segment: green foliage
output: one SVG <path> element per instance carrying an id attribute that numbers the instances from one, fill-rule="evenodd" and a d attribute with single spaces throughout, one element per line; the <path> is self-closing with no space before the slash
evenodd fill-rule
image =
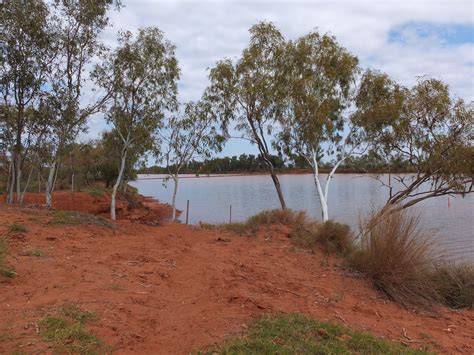
<path id="1" fill-rule="evenodd" d="M 464 194 L 474 191 L 473 176 L 474 148 L 472 141 L 474 106 L 452 96 L 448 85 L 438 80 L 421 78 L 416 85 L 411 88 L 402 87 L 383 73 L 368 71 L 362 79 L 361 89 L 356 100 L 357 111 L 353 118 L 356 123 L 365 133 L 365 141 L 369 143 L 370 149 L 391 168 L 391 162 L 403 161 L 408 165 L 405 170 L 414 171 L 408 176 L 400 175 L 395 178 L 401 182 L 401 187 L 391 194 L 384 212 L 396 206 L 402 210 L 428 198 L 449 194 Z"/>
<path id="2" fill-rule="evenodd" d="M 235 123 L 235 128 L 242 133 L 242 137 L 256 144 L 263 159 L 271 175 L 283 209 L 286 205 L 281 190 L 279 181 L 270 158 L 270 143 L 268 138 L 278 126 L 277 120 L 284 108 L 285 98 L 284 94 L 285 82 L 283 66 L 285 42 L 281 32 L 271 23 L 261 22 L 251 27 L 250 32 L 251 36 L 249 46 L 243 50 L 241 57 L 234 63 L 228 59 L 218 62 L 215 67 L 211 69 L 209 76 L 211 83 L 206 92 L 206 96 L 212 104 L 214 114 L 221 119 L 224 130 L 228 133 L 230 125 Z"/>
<path id="3" fill-rule="evenodd" d="M 110 189 L 102 187 L 96 186 L 89 186 L 80 190 L 89 194 L 94 197 L 103 197 L 106 193 L 110 192 Z"/>
<path id="4" fill-rule="evenodd" d="M 425 352 L 408 348 L 398 344 L 377 339 L 370 335 L 354 331 L 344 327 L 311 319 L 301 314 L 280 314 L 278 315 L 266 316 L 252 324 L 243 336 L 230 340 L 206 353 L 211 354 L 330 354 L 397 354 L 426 354 Z"/>
<path id="5" fill-rule="evenodd" d="M 353 251 L 353 236 L 349 226 L 332 221 L 328 221 L 323 223 L 319 223 L 315 221 L 308 221 L 307 223 L 295 224 L 290 233 L 291 242 L 302 248 L 313 250 L 319 248 L 325 252 L 331 254 L 335 254 L 343 256 L 347 255 Z"/>
<path id="6" fill-rule="evenodd" d="M 351 92 L 356 76 L 360 70 L 358 66 L 358 59 L 339 44 L 334 37 L 327 35 L 322 35 L 317 32 L 312 32 L 294 41 L 288 42 L 285 52 L 286 94 L 288 101 L 288 113 L 280 119 L 284 127 L 279 137 L 279 143 L 289 157 L 302 156 L 313 162 L 313 155 L 317 155 L 318 165 L 323 157 L 332 155 L 335 151 L 346 154 L 341 150 L 346 142 L 341 142 L 343 132 L 351 122 L 349 116 L 343 112 L 352 102 L 353 96 Z M 356 136 L 352 135 L 349 139 L 354 140 Z"/>
<path id="7" fill-rule="evenodd" d="M 14 223 L 9 225 L 9 232 L 14 233 L 20 232 L 21 233 L 27 232 L 27 228 L 23 225 L 18 223 Z"/>

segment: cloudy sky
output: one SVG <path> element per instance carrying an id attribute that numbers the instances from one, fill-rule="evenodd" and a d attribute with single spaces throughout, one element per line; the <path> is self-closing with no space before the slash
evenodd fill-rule
<path id="1" fill-rule="evenodd" d="M 123 0 L 126 7 L 112 15 L 113 26 L 105 31 L 102 38 L 113 47 L 118 29 L 135 30 L 141 27 L 157 26 L 164 32 L 166 37 L 178 47 L 176 53 L 181 67 L 181 78 L 179 88 L 181 101 L 197 100 L 206 86 L 208 69 L 218 60 L 224 58 L 237 58 L 249 41 L 248 29 L 254 24 L 262 20 L 274 22 L 287 39 L 294 39 L 314 29 L 334 35 L 341 44 L 358 56 L 363 67 L 379 69 L 386 72 L 404 85 L 412 85 L 421 74 L 444 80 L 449 84 L 455 94 L 468 100 L 474 100 L 474 2 L 470 0 L 409 0 L 297 1 L 273 1 L 265 0 L 243 1 L 209 0 L 197 1 L 162 0 Z M 233 141 L 227 145 L 222 155 L 237 155 L 243 153 L 256 153 L 256 148 L 243 141 Z M 105 128 L 103 121 L 98 117 L 91 120 L 88 136 L 93 137 Z"/>

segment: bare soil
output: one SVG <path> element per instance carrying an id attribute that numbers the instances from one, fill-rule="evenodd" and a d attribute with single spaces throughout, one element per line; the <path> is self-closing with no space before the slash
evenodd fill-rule
<path id="1" fill-rule="evenodd" d="M 474 310 L 455 311 L 442 307 L 431 313 L 405 309 L 388 300 L 360 277 L 343 269 L 340 260 L 318 253 L 312 254 L 292 247 L 284 226 L 276 226 L 260 231 L 256 237 L 241 237 L 210 230 L 166 222 L 170 206 L 161 206 L 155 201 L 144 199 L 144 210 L 129 208 L 125 203 L 115 228 L 91 225 L 51 225 L 52 212 L 40 208 L 12 207 L 0 203 L 0 235 L 9 237 L 11 251 L 6 263 L 19 273 L 15 278 L 0 280 L 0 353 L 9 353 L 16 349 L 29 353 L 51 352 L 51 345 L 39 337 L 37 324 L 47 313 L 67 302 L 73 302 L 85 310 L 97 312 L 100 320 L 89 328 L 100 338 L 115 348 L 117 354 L 183 354 L 207 348 L 231 335 L 245 330 L 249 321 L 268 313 L 285 312 L 301 312 L 317 319 L 338 323 L 416 348 L 427 348 L 435 352 L 472 354 L 474 350 Z M 93 196 L 77 195 L 67 197 L 67 192 L 56 194 L 56 209 L 74 208 L 84 212 L 105 213 Z M 12 222 L 26 226 L 27 232 L 11 233 L 7 228 Z M 25 256 L 27 248 L 39 248 L 45 253 L 44 257 Z M 156 226 L 145 225 L 146 212 Z M 41 203 L 32 195 L 27 198 L 30 203 Z"/>

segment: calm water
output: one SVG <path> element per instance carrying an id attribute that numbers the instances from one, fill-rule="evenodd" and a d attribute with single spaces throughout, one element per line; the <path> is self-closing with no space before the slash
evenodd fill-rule
<path id="1" fill-rule="evenodd" d="M 196 223 L 200 221 L 212 223 L 228 222 L 230 205 L 232 205 L 232 221 L 241 221 L 263 210 L 280 207 L 275 189 L 270 177 L 266 175 L 256 176 L 206 177 L 195 178 L 191 177 L 180 178 L 177 200 L 177 208 L 186 211 L 186 201 L 190 199 L 189 223 Z M 474 193 L 465 197 L 450 198 L 450 208 L 446 196 L 426 200 L 414 206 L 412 210 L 421 213 L 422 223 L 436 235 L 442 248 L 453 258 L 474 261 Z M 342 174 L 336 175 L 331 184 L 329 194 L 329 208 L 330 218 L 347 224 L 357 229 L 358 219 L 384 203 L 388 195 L 387 189 L 371 177 L 362 175 Z M 321 211 L 314 183 L 311 175 L 281 175 L 280 179 L 283 191 L 288 207 L 297 210 L 304 210 L 312 217 L 321 218 Z M 167 187 L 163 186 L 162 180 L 156 179 L 145 180 L 144 178 L 156 178 L 160 175 L 141 175 L 138 180 L 132 183 L 143 195 L 155 197 L 162 201 L 171 203 L 173 184 L 170 180 Z M 181 219 L 185 218 L 184 212 Z"/>

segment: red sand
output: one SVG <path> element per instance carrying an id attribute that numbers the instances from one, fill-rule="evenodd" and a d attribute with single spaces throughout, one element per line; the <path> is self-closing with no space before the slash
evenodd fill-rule
<path id="1" fill-rule="evenodd" d="M 423 314 L 405 309 L 387 300 L 363 280 L 342 270 L 338 260 L 293 249 L 283 227 L 264 230 L 256 237 L 239 237 L 177 224 L 164 223 L 160 226 L 148 226 L 125 219 L 118 221 L 116 229 L 87 225 L 50 225 L 50 211 L 28 208 L 6 207 L 3 203 L 0 207 L 0 235 L 6 235 L 9 223 L 21 223 L 29 229 L 26 233 L 9 234 L 12 249 L 7 263 L 16 269 L 19 276 L 0 282 L 0 353 L 10 352 L 17 348 L 28 353 L 51 352 L 50 344 L 43 341 L 37 332 L 37 322 L 50 311 L 67 301 L 75 302 L 84 309 L 98 312 L 100 320 L 89 328 L 102 339 L 116 348 L 118 354 L 184 354 L 207 347 L 246 328 L 246 323 L 264 314 L 279 312 L 301 312 L 321 320 L 329 320 L 415 347 L 426 347 L 435 352 L 472 354 L 474 350 L 474 310 L 455 311 L 441 308 L 438 315 Z M 23 254 L 28 247 L 39 248 L 45 252 L 46 257 L 28 257 Z M 88 202 L 75 200 L 74 206 L 90 206 Z M 57 198 L 59 208 L 65 202 Z"/>

